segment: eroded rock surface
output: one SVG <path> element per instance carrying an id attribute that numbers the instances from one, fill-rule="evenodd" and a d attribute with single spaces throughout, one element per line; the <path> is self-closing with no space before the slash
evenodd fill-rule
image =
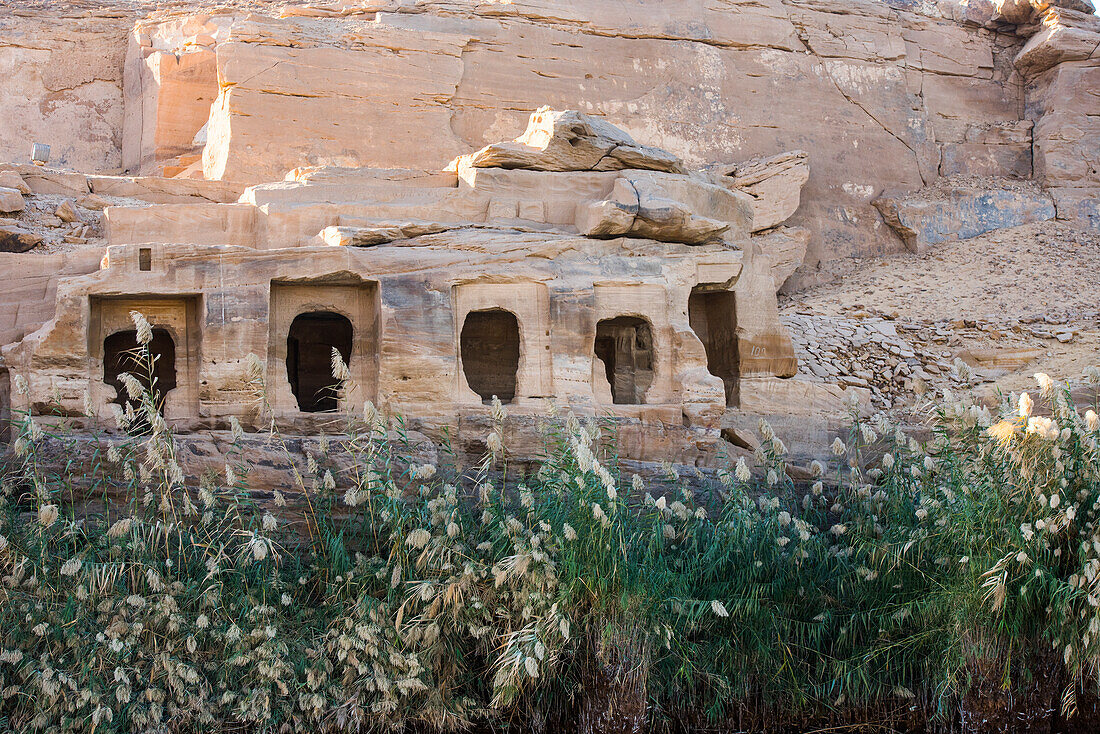
<path id="1" fill-rule="evenodd" d="M 742 191 L 752 197 L 752 231 L 757 232 L 774 227 L 789 219 L 799 207 L 802 188 L 808 180 L 810 172 L 808 162 L 809 154 L 804 151 L 789 151 L 777 155 L 757 158 L 720 169 L 722 174 L 729 179 L 727 185 Z"/>
<path id="2" fill-rule="evenodd" d="M 329 3 L 203 0 L 163 7 L 141 0 L 26 1 L 15 14 L 0 11 L 0 68 L 12 82 L 0 89 L 0 158 L 21 162 L 0 166 L 0 247 L 20 274 L 0 284 L 0 341 L 9 343 L 0 370 L 25 370 L 35 385 L 26 406 L 37 410 L 61 394 L 63 411 L 78 412 L 85 387 L 105 406 L 101 331 L 125 328 L 124 304 L 151 311 L 179 342 L 179 384 L 168 410 L 183 427 L 216 427 L 241 410 L 241 350 L 252 350 L 267 362 L 280 419 L 305 430 L 317 424 L 297 400 L 303 384 L 289 378 L 295 318 L 322 307 L 353 322 L 357 386 L 347 405 L 370 398 L 392 410 L 417 414 L 426 435 L 472 423 L 488 389 L 513 389 L 518 421 L 531 428 L 548 400 L 564 400 L 581 412 L 612 412 L 632 430 L 627 454 L 666 457 L 690 434 L 698 443 L 681 457 L 705 464 L 724 435 L 741 435 L 757 414 L 801 414 L 789 427 L 810 432 L 805 412 L 839 414 L 852 402 L 888 408 L 922 370 L 932 381 L 947 373 L 939 343 L 941 324 L 869 337 L 861 316 L 834 329 L 815 315 L 785 319 L 800 339 L 820 339 L 827 349 L 793 348 L 775 305 L 777 288 L 792 292 L 825 278 L 839 258 L 917 251 L 925 258 L 1025 222 L 1100 230 L 1100 23 L 1083 0 L 853 0 L 663 3 L 399 1 Z M 507 328 L 512 312 L 519 334 L 467 353 L 516 366 L 514 386 L 497 375 L 468 375 L 461 345 L 466 317 L 480 312 L 468 333 L 488 338 Z M 951 353 L 981 371 L 1016 358 L 970 345 Z M 1068 324 L 1049 339 L 1068 346 L 1087 339 L 1087 330 Z M 32 141 L 52 146 L 46 167 L 25 162 Z"/>
<path id="3" fill-rule="evenodd" d="M 890 191 L 914 192 L 947 175 L 1032 178 L 1053 191 L 1059 218 L 1097 227 L 1095 155 L 1098 131 L 1095 94 L 1100 25 L 1084 0 L 943 0 L 912 2 L 785 0 L 617 4 L 588 2 L 491 4 L 443 1 L 357 3 L 249 2 L 194 2 L 165 8 L 140 0 L 59 4 L 35 0 L 19 16 L 0 17 L 0 68 L 13 70 L 0 138 L 0 157 L 23 160 L 32 141 L 53 143 L 55 164 L 100 172 L 216 179 L 250 184 L 277 179 L 294 166 L 409 167 L 434 171 L 475 147 L 471 166 L 557 170 L 646 169 L 677 173 L 707 163 L 807 151 L 812 164 L 793 223 L 811 231 L 803 283 L 823 260 L 901 250 L 903 245 L 870 203 Z M 775 199 L 757 184 L 754 226 L 763 230 L 785 217 L 792 201 Z M 530 112 L 547 102 L 570 117 L 546 118 L 524 131 Z M 611 119 L 622 131 L 602 128 Z"/>
<path id="4" fill-rule="evenodd" d="M 586 235 L 596 237 L 614 237 L 626 235 L 691 244 L 698 244 L 727 237 L 732 241 L 745 237 L 752 230 L 753 214 L 751 199 L 738 191 L 715 184 L 701 176 L 652 173 L 637 171 L 622 175 L 615 182 L 609 199 L 589 203 L 577 212 L 577 229 Z"/>
<path id="5" fill-rule="evenodd" d="M 84 177 L 38 168 L 9 168 L 29 183 L 32 203 L 47 197 L 58 221 L 103 218 L 108 246 L 101 264 L 59 279 L 48 296 L 56 305 L 53 318 L 36 330 L 21 323 L 22 341 L 4 348 L 4 363 L 30 384 L 16 408 L 77 416 L 89 401 L 103 417 L 119 397 L 107 372 L 113 335 L 126 330 L 133 309 L 171 336 L 175 351 L 164 414 L 184 430 L 223 427 L 231 415 L 248 425 L 261 420 L 244 394 L 250 352 L 265 361 L 269 404 L 277 421 L 292 430 L 315 431 L 337 410 L 360 411 L 368 400 L 387 412 L 423 420 L 426 435 L 465 438 L 464 425 L 496 394 L 524 428 L 517 440 L 535 445 L 537 420 L 554 403 L 585 414 L 611 413 L 630 425 L 624 456 L 653 461 L 670 446 L 646 438 L 659 425 L 694 435 L 693 461 L 712 462 L 719 456 L 722 421 L 743 400 L 758 408 L 816 395 L 819 405 L 836 405 L 838 388 L 790 381 L 797 371 L 792 345 L 778 315 L 776 290 L 805 253 L 805 230 L 781 227 L 753 236 L 753 198 L 730 177 L 677 165 L 678 172 L 620 167 L 676 160 L 662 149 L 638 145 L 614 126 L 571 113 L 539 110 L 529 129 L 591 131 L 629 153 L 580 157 L 559 165 L 537 158 L 459 157 L 449 171 L 303 167 L 272 183 L 247 187 L 234 202 L 222 201 L 225 183 L 183 180 L 175 190 L 160 179 Z M 333 347 L 345 355 L 353 378 L 340 398 L 316 399 L 332 381 L 329 362 Z M 585 227 L 590 211 L 613 204 L 627 215 L 618 229 Z M 93 195 L 103 199 L 103 212 L 80 205 Z M 791 197 L 772 181 L 771 195 Z"/>
<path id="6" fill-rule="evenodd" d="M 1033 185 L 995 180 L 957 181 L 947 179 L 928 189 L 902 196 L 886 196 L 874 202 L 886 221 L 902 238 L 912 252 L 923 253 L 933 246 L 950 240 L 967 239 L 995 230 L 1016 227 L 1024 224 L 1054 219 L 1056 214 L 1055 203 L 1050 194 Z"/>
<path id="7" fill-rule="evenodd" d="M 601 119 L 570 110 L 556 111 L 544 106 L 532 115 L 523 134 L 514 141 L 489 145 L 474 153 L 455 160 L 448 168 L 455 171 L 461 166 L 480 168 L 517 168 L 546 171 L 595 171 L 637 169 L 681 173 L 685 172 L 682 162 L 675 156 L 659 148 L 639 145 L 624 131 Z"/>

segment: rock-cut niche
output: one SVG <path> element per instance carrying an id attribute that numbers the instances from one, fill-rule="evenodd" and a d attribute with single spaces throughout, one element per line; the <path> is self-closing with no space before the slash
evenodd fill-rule
<path id="1" fill-rule="evenodd" d="M 705 290 L 705 286 L 696 286 L 690 294 L 688 306 L 690 326 L 703 344 L 706 352 L 708 371 L 723 380 L 727 406 L 737 406 L 739 399 L 739 359 L 736 322 L 735 293 L 724 290 Z"/>
<path id="2" fill-rule="evenodd" d="M 123 373 L 130 373 L 153 398 L 158 410 L 163 413 L 164 403 L 168 392 L 177 387 L 176 357 L 176 344 L 167 329 L 154 328 L 148 350 L 152 364 L 145 361 L 138 343 L 136 330 L 126 330 L 111 334 L 104 339 L 104 382 L 115 388 L 117 395 L 113 402 L 123 407 L 130 399 L 119 377 Z"/>
<path id="3" fill-rule="evenodd" d="M 482 398 L 483 403 L 489 403 L 494 395 L 504 404 L 514 400 L 517 390 L 517 376 L 520 358 L 520 336 L 518 320 L 513 313 L 503 310 L 481 310 L 468 313 L 464 321 L 460 337 L 460 347 L 463 370 L 469 387 Z"/>
<path id="4" fill-rule="evenodd" d="M 286 360 L 287 377 L 301 412 L 317 412 L 334 411 L 338 408 L 340 396 L 332 370 L 332 353 L 333 347 L 339 352 L 344 362 L 350 367 L 353 337 L 353 326 L 348 318 L 340 314 L 325 311 L 299 314 L 293 321 L 288 332 Z"/>
<path id="5" fill-rule="evenodd" d="M 653 383 L 655 358 L 652 328 L 647 320 L 633 316 L 620 316 L 615 318 L 602 320 L 597 324 L 594 348 L 596 357 L 602 361 L 614 404 L 645 404 L 645 394 Z"/>

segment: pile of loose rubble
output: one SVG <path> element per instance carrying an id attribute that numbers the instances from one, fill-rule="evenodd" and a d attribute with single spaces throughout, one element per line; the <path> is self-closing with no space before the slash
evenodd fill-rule
<path id="1" fill-rule="evenodd" d="M 79 202 L 71 197 L 60 195 L 22 193 L 17 190 L 0 188 L 0 252 L 24 252 L 35 248 L 47 253 L 64 251 L 76 246 L 90 244 L 102 245 L 104 233 L 102 215 L 106 201 L 93 201 L 94 195 L 90 195 Z M 19 195 L 18 203 L 7 192 L 11 191 Z"/>
<path id="2" fill-rule="evenodd" d="M 904 403 L 903 393 L 911 390 L 914 376 L 929 380 L 932 372 L 938 373 L 949 368 L 948 354 L 934 351 L 917 350 L 906 334 L 899 334 L 897 324 L 886 319 L 874 317 L 863 319 L 830 317 L 805 311 L 786 315 L 781 319 L 790 330 L 799 362 L 799 373 L 807 379 L 871 389 L 873 407 L 887 408 Z"/>
<path id="3" fill-rule="evenodd" d="M 973 387 L 993 392 L 1025 386 L 1035 364 L 1071 377 L 1100 354 L 1100 312 L 1095 297 L 1100 291 L 1100 236 L 1062 223 L 1048 222 L 1002 230 L 957 243 L 941 245 L 925 256 L 906 255 L 837 264 L 832 282 L 786 298 L 782 319 L 791 331 L 803 378 L 869 388 L 876 408 L 900 407 L 912 400 L 913 379 L 919 377 L 933 390 Z M 968 366 L 961 376 L 954 366 L 958 359 Z"/>

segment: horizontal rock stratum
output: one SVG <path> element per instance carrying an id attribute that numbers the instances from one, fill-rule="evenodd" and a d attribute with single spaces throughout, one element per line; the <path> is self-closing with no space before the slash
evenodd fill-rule
<path id="1" fill-rule="evenodd" d="M 1034 178 L 1050 188 L 1059 217 L 1097 226 L 1096 191 L 1100 122 L 1094 90 L 1100 86 L 1100 24 L 1085 0 L 931 0 L 787 0 L 647 3 L 442 1 L 185 3 L 166 8 L 132 2 L 26 3 L 21 13 L 0 10 L 0 69 L 10 81 L 3 93 L 0 158 L 23 160 L 31 141 L 50 143 L 56 164 L 94 171 L 200 176 L 249 184 L 277 178 L 299 165 L 439 168 L 458 155 L 519 134 L 529 114 L 543 104 L 592 114 L 694 166 L 802 150 L 810 153 L 811 173 L 795 223 L 811 230 L 805 277 L 825 258 L 899 251 L 904 245 L 871 204 L 885 192 L 912 192 L 946 175 Z M 508 168 L 510 151 L 490 148 L 476 154 Z"/>

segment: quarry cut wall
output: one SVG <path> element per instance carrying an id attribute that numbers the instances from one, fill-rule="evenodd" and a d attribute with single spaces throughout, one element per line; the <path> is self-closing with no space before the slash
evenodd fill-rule
<path id="1" fill-rule="evenodd" d="M 598 115 L 696 165 L 799 149 L 811 152 L 811 175 L 793 223 L 813 232 L 805 264 L 792 284 L 808 281 L 821 260 L 902 250 L 903 242 L 871 203 L 883 195 L 916 191 L 946 176 L 1033 177 L 1051 189 L 1059 216 L 1097 226 L 1097 151 L 1100 147 L 1100 31 L 1084 0 L 1062 0 L 1060 8 L 1014 0 L 887 2 L 872 0 L 694 0 L 661 3 L 523 0 L 511 4 L 431 0 L 294 5 L 255 2 L 215 9 L 196 4 L 157 11 L 154 4 L 28 4 L 20 11 L 0 10 L 0 68 L 9 82 L 0 92 L 0 159 L 25 160 L 32 140 L 53 145 L 53 163 L 83 170 L 216 178 L 247 183 L 276 179 L 298 165 L 391 166 L 437 169 L 459 153 L 520 133 L 530 112 L 544 104 Z"/>

